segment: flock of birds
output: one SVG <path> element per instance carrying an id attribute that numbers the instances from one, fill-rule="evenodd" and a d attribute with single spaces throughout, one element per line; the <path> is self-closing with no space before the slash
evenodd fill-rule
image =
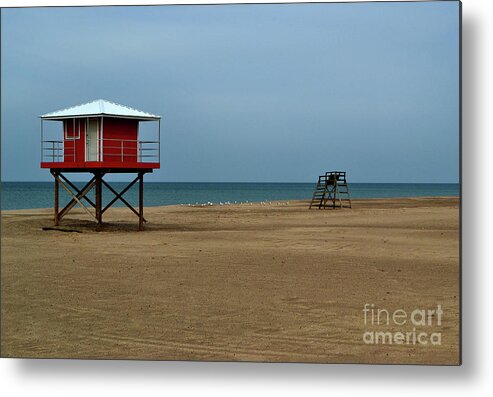
<path id="1" fill-rule="evenodd" d="M 239 202 L 235 201 L 232 204 L 230 201 L 214 203 L 209 201 L 205 203 L 201 203 L 197 202 L 194 204 L 179 204 L 183 206 L 185 205 L 191 207 L 203 207 L 219 205 L 219 206 L 230 205 L 252 205 L 255 203 L 247 201 L 243 202 Z M 273 203 L 272 201 L 262 201 L 257 203 L 257 204 L 264 205 L 270 205 L 285 206 L 289 205 L 289 201 L 285 202 L 277 202 Z"/>

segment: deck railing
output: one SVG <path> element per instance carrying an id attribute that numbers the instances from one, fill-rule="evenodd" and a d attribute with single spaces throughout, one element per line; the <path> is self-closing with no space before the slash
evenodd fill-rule
<path id="1" fill-rule="evenodd" d="M 98 138 L 95 147 L 91 147 L 91 141 L 86 139 L 86 147 L 77 154 L 76 139 L 58 140 L 41 140 L 41 148 L 42 162 L 117 162 L 160 163 L 160 141 L 118 139 L 108 138 Z M 90 155 L 86 152 L 91 150 Z"/>
<path id="2" fill-rule="evenodd" d="M 42 154 L 41 162 L 63 162 L 65 156 L 64 145 L 64 141 L 56 140 L 45 140 L 41 142 L 41 156 Z M 66 160 L 69 161 L 74 161 L 72 160 Z"/>

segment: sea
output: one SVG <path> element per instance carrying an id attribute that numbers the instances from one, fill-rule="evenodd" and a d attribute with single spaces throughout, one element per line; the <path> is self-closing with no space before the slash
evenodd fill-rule
<path id="1" fill-rule="evenodd" d="M 144 206 L 158 206 L 184 204 L 198 205 L 210 203 L 214 204 L 258 202 L 272 202 L 284 200 L 310 200 L 314 189 L 314 183 L 217 183 L 195 182 L 145 182 Z M 349 185 L 351 198 L 384 198 L 442 196 L 459 196 L 459 184 L 455 183 L 352 183 Z M 44 208 L 49 208 L 53 206 L 54 194 L 54 182 L 1 182 L 1 210 Z M 135 184 L 123 197 L 133 205 L 138 204 L 138 188 Z M 103 206 L 115 196 L 104 186 L 103 191 Z M 68 194 L 60 187 L 60 207 L 70 200 Z M 127 186 L 127 182 L 110 182 L 111 186 L 119 192 Z M 85 183 L 78 182 L 74 184 L 81 188 Z M 119 200 L 114 206 L 123 206 Z"/>

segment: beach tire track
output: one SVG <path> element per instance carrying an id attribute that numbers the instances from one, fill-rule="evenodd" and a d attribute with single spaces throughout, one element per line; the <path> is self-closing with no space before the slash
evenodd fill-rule
<path id="1" fill-rule="evenodd" d="M 164 340 L 153 338 L 141 338 L 111 334 L 103 334 L 99 335 L 91 335 L 87 337 L 97 342 L 98 341 L 108 342 L 120 345 L 132 346 L 133 345 L 150 347 L 196 354 L 205 355 L 211 357 L 215 355 L 240 356 L 249 357 L 253 360 L 261 360 L 285 358 L 286 359 L 296 359 L 302 361 L 308 358 L 322 360 L 327 358 L 327 354 L 315 354 L 306 352 L 284 351 L 268 349 L 248 348 L 243 347 L 230 343 L 216 344 L 209 346 L 201 343 L 185 342 L 181 342 L 170 340 Z"/>

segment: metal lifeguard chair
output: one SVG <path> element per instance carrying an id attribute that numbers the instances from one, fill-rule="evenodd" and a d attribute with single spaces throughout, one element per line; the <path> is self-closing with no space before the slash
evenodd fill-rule
<path id="1" fill-rule="evenodd" d="M 143 184 L 144 174 L 152 172 L 160 167 L 160 116 L 155 115 L 112 102 L 101 99 L 47 114 L 41 115 L 41 168 L 48 168 L 55 179 L 54 222 L 57 226 L 62 219 L 78 203 L 96 222 L 98 231 L 101 227 L 103 213 L 119 200 L 139 217 L 139 230 L 143 230 L 145 220 L 143 214 Z M 121 173 L 138 174 L 122 191 L 118 192 L 102 178 L 110 173 Z M 149 121 L 157 122 L 157 140 L 139 140 L 139 123 Z M 44 124 L 47 120 L 61 122 L 63 127 L 59 132 L 63 139 L 51 140 L 44 140 Z M 139 182 L 139 206 L 137 211 L 122 196 L 137 182 Z M 69 178 L 67 174 L 90 173 L 94 175 L 80 190 Z M 59 211 L 59 185 L 67 192 L 72 199 Z M 107 187 L 115 197 L 103 208 L 102 203 L 102 185 Z M 91 200 L 87 194 L 95 188 L 95 201 Z"/>

